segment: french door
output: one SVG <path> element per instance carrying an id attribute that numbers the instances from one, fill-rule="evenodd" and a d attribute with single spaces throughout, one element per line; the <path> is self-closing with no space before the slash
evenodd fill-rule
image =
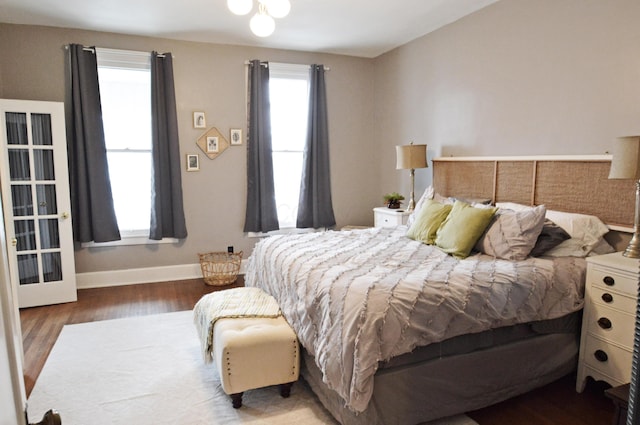
<path id="1" fill-rule="evenodd" d="M 19 307 L 29 307 L 74 301 L 77 299 L 68 176 L 64 108 L 63 103 L 13 100 L 0 100 L 0 135 L 1 167 L 0 179 L 4 209 L 6 233 L 9 244 L 9 270 L 12 282 L 16 286 Z"/>

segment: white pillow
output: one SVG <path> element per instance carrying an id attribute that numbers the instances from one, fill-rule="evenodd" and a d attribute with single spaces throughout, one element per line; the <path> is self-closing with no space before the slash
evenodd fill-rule
<path id="1" fill-rule="evenodd" d="M 434 195 L 434 190 L 433 186 L 427 187 L 415 206 L 414 209 L 407 219 L 406 226 L 410 227 L 414 222 L 426 200 L 433 199 Z"/>
<path id="2" fill-rule="evenodd" d="M 544 255 L 553 256 L 569 256 L 586 257 L 596 247 L 600 245 L 603 237 L 610 230 L 598 217 L 590 215 L 583 214 L 562 212 L 553 210 L 547 210 L 546 217 L 565 230 L 572 237 L 549 251 Z"/>
<path id="3" fill-rule="evenodd" d="M 535 207 L 522 204 L 510 202 L 496 202 L 495 206 L 502 209 L 506 209 L 516 211 L 527 211 Z"/>

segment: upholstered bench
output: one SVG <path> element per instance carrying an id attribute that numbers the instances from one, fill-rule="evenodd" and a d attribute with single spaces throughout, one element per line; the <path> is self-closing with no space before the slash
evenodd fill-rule
<path id="1" fill-rule="evenodd" d="M 238 408 L 242 406 L 242 396 L 244 391 L 274 385 L 280 385 L 281 397 L 289 397 L 291 386 L 298 379 L 300 361 L 298 341 L 296 335 L 280 312 L 275 299 L 257 288 L 234 288 L 215 292 L 204 296 L 194 307 L 194 320 L 198 328 L 205 357 L 205 361 L 214 363 L 220 376 L 222 387 L 225 393 L 231 396 L 233 407 Z"/>
<path id="2" fill-rule="evenodd" d="M 233 318 L 221 319 L 215 324 L 213 344 L 215 364 L 220 375 L 223 390 L 232 397 L 233 407 L 238 408 L 242 403 L 242 393 L 247 390 L 280 384 L 281 397 L 288 397 L 291 386 L 299 377 L 299 355 L 298 342 L 296 336 L 284 318 L 281 316 L 276 318 Z"/>

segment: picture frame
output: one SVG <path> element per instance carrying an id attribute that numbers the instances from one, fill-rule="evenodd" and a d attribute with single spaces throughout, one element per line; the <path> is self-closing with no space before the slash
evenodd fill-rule
<path id="1" fill-rule="evenodd" d="M 211 127 L 201 134 L 197 139 L 196 144 L 205 155 L 209 159 L 213 160 L 225 152 L 230 146 L 230 144 L 226 136 L 221 133 L 217 128 Z"/>
<path id="2" fill-rule="evenodd" d="M 196 111 L 198 112 L 193 112 L 193 127 L 196 128 L 206 128 L 206 120 L 205 113 L 200 111 Z"/>
<path id="3" fill-rule="evenodd" d="M 242 135 L 242 129 L 235 128 L 230 130 L 230 144 L 233 145 L 241 145 L 243 144 Z"/>
<path id="4" fill-rule="evenodd" d="M 186 171 L 190 172 L 195 171 L 199 171 L 200 167 L 199 166 L 199 155 L 197 154 L 187 154 L 186 157 L 186 163 L 187 167 Z"/>
<path id="5" fill-rule="evenodd" d="M 216 136 L 208 136 L 206 140 L 207 141 L 206 148 L 206 152 L 209 153 L 218 153 L 219 151 L 219 138 Z"/>

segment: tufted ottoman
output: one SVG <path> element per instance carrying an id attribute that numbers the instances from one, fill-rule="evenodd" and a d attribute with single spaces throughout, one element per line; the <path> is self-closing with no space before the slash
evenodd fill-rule
<path id="1" fill-rule="evenodd" d="M 298 379 L 299 373 L 299 355 L 298 342 L 296 336 L 284 318 L 281 316 L 276 318 L 230 318 L 218 320 L 214 327 L 214 340 L 213 344 L 215 364 L 220 375 L 223 389 L 226 393 L 231 395 L 234 408 L 239 408 L 242 403 L 242 393 L 247 390 L 279 384 L 282 397 L 288 397 L 292 383 Z"/>
<path id="2" fill-rule="evenodd" d="M 199 328 L 205 354 L 213 361 L 219 373 L 223 390 L 232 397 L 233 408 L 239 408 L 242 404 L 242 395 L 244 391 L 279 384 L 282 397 L 289 397 L 291 386 L 298 378 L 300 361 L 298 341 L 294 332 L 281 314 L 274 299 L 257 288 L 235 288 L 205 295 L 196 305 L 194 309 L 195 322 Z M 207 344 L 205 338 L 209 340 Z"/>

